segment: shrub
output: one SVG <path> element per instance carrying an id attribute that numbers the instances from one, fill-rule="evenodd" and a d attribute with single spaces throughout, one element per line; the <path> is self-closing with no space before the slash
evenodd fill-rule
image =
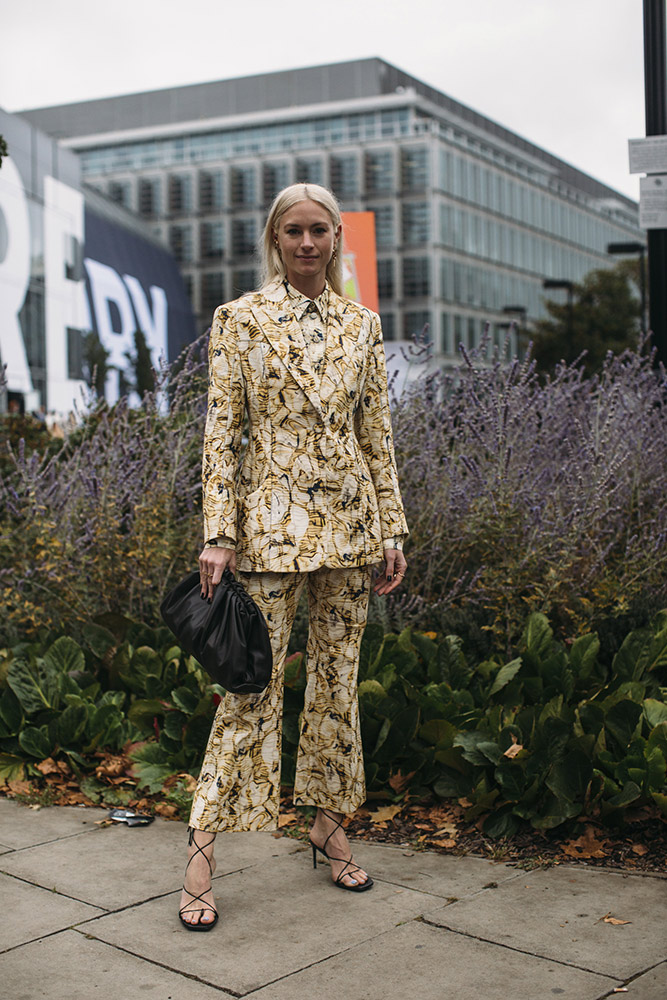
<path id="1" fill-rule="evenodd" d="M 394 420 L 397 461 L 411 533 L 408 547 L 410 600 L 396 598 L 390 610 L 394 621 L 448 631 L 453 615 L 464 615 L 472 629 L 492 630 L 494 648 L 508 650 L 517 639 L 527 611 L 547 613 L 558 635 L 571 638 L 621 619 L 621 628 L 645 623 L 667 600 L 667 416 L 665 371 L 652 367 L 652 359 L 637 352 L 608 357 L 601 374 L 587 379 L 577 367 L 560 366 L 552 377 L 541 382 L 530 360 L 505 362 L 498 356 L 485 363 L 481 353 L 468 356 L 456 371 L 422 376 L 396 406 Z"/>
<path id="2" fill-rule="evenodd" d="M 204 422 L 204 364 L 201 344 L 194 345 L 169 379 L 165 373 L 156 393 L 146 394 L 140 407 L 130 408 L 125 399 L 113 407 L 99 403 L 54 455 L 29 452 L 23 445 L 8 453 L 13 461 L 0 480 L 0 594 L 4 612 L 0 627 L 0 641 L 7 643 L 36 636 L 41 628 L 79 636 L 82 625 L 99 613 L 111 612 L 154 622 L 159 621 L 159 601 L 168 585 L 191 568 L 201 543 L 200 456 Z M 170 400 L 168 411 L 164 403 L 167 392 Z"/>

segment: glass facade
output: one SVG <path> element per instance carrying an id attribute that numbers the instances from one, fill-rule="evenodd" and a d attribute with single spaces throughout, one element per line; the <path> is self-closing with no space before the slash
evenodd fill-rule
<path id="1" fill-rule="evenodd" d="M 434 91 L 429 99 L 398 91 L 365 98 L 363 111 L 339 101 L 340 113 L 309 114 L 295 106 L 281 108 L 280 120 L 250 121 L 227 128 L 218 123 L 182 124 L 180 133 L 114 142 L 103 140 L 79 150 L 83 175 L 89 183 L 101 186 L 116 200 L 163 226 L 166 238 L 188 274 L 201 329 L 209 324 L 211 300 L 219 289 L 231 298 L 253 287 L 258 275 L 254 253 L 268 205 L 282 187 L 299 180 L 331 187 L 345 211 L 374 211 L 380 308 L 386 339 L 399 339 L 427 329 L 435 351 L 446 359 L 481 342 L 485 331 L 504 321 L 503 308 L 511 303 L 525 307 L 529 322 L 544 315 L 544 278 L 580 281 L 591 269 L 609 265 L 607 243 L 643 239 L 633 204 L 596 182 L 481 118 L 468 128 L 464 116 L 447 114 Z"/>

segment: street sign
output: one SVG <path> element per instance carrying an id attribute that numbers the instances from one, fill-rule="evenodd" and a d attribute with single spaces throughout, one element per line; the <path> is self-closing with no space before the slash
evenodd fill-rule
<path id="1" fill-rule="evenodd" d="M 667 174 L 667 136 L 660 135 L 629 140 L 629 151 L 630 173 Z"/>
<path id="2" fill-rule="evenodd" d="M 645 229 L 667 229 L 667 175 L 653 175 L 640 178 L 640 213 L 639 226 Z"/>

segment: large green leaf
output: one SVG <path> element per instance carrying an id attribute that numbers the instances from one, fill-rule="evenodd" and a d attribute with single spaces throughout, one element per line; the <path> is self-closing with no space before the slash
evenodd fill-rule
<path id="1" fill-rule="evenodd" d="M 516 658 L 500 668 L 489 691 L 489 697 L 493 696 L 510 682 L 517 674 L 521 668 L 522 664 L 521 658 Z"/>
<path id="2" fill-rule="evenodd" d="M 44 666 L 56 673 L 67 674 L 85 670 L 85 659 L 82 649 L 74 640 L 66 636 L 62 636 L 51 645 L 44 656 Z"/>
<path id="3" fill-rule="evenodd" d="M 630 781 L 626 783 L 621 791 L 604 802 L 604 806 L 613 810 L 624 809 L 641 797 L 641 790 L 635 782 Z"/>
<path id="4" fill-rule="evenodd" d="M 646 752 L 646 759 L 647 767 L 644 792 L 656 791 L 660 792 L 664 789 L 666 784 L 667 770 L 666 760 L 665 756 L 660 748 L 656 747 Z"/>
<path id="5" fill-rule="evenodd" d="M 486 766 L 490 763 L 498 764 L 503 755 L 501 750 L 497 743 L 489 739 L 487 735 L 480 732 L 461 732 L 455 737 L 454 746 L 462 748 L 463 757 L 472 764 L 479 766 Z"/>
<path id="6" fill-rule="evenodd" d="M 596 633 L 589 633 L 578 638 L 574 641 L 570 649 L 569 658 L 570 667 L 575 678 L 580 682 L 588 679 L 593 671 L 596 664 L 600 646 L 600 642 Z"/>
<path id="7" fill-rule="evenodd" d="M 616 740 L 622 749 L 627 747 L 635 736 L 635 732 L 641 724 L 642 706 L 631 700 L 625 699 L 612 706 L 607 713 L 605 720 L 605 728 Z"/>
<path id="8" fill-rule="evenodd" d="M 644 715 L 651 729 L 663 722 L 667 722 L 667 703 L 655 699 L 649 698 L 644 700 L 643 705 L 643 709 Z"/>
<path id="9" fill-rule="evenodd" d="M 442 719 L 431 719 L 421 725 L 418 736 L 428 744 L 442 748 L 451 747 L 457 731 L 455 726 L 446 720 Z"/>
<path id="10" fill-rule="evenodd" d="M 517 831 L 520 824 L 520 820 L 513 812 L 511 807 L 505 807 L 492 812 L 485 820 L 482 827 L 484 834 L 495 839 L 512 837 Z"/>
<path id="11" fill-rule="evenodd" d="M 54 748 L 54 744 L 49 735 L 48 727 L 45 725 L 39 728 L 35 727 L 28 727 L 22 730 L 18 738 L 21 748 L 30 756 L 42 760 L 49 756 Z"/>
<path id="12" fill-rule="evenodd" d="M 569 753 L 559 762 L 554 764 L 546 780 L 547 786 L 559 800 L 582 803 L 588 786 L 593 774 L 592 762 L 581 750 L 574 750 Z"/>
<path id="13" fill-rule="evenodd" d="M 111 631 L 99 624 L 88 622 L 83 627 L 83 636 L 88 646 L 97 658 L 101 659 L 115 647 L 118 641 Z"/>
<path id="14" fill-rule="evenodd" d="M 523 639 L 527 652 L 538 661 L 543 660 L 548 654 L 551 648 L 553 637 L 553 632 L 545 615 L 536 612 L 530 615 L 523 634 Z"/>
<path id="15" fill-rule="evenodd" d="M 17 780 L 23 780 L 25 776 L 25 765 L 21 758 L 8 753 L 0 753 L 0 780 L 7 782 Z"/>
<path id="16" fill-rule="evenodd" d="M 7 679 L 8 685 L 14 692 L 27 716 L 35 714 L 46 709 L 58 709 L 60 702 L 60 686 L 58 673 L 45 661 L 42 665 L 31 664 L 26 660 L 16 659 L 12 662 Z"/>
<path id="17" fill-rule="evenodd" d="M 199 696 L 185 686 L 181 686 L 171 691 L 171 697 L 175 705 L 182 711 L 187 714 L 193 714 L 196 710 L 199 703 Z"/>
<path id="18" fill-rule="evenodd" d="M 619 650 L 614 657 L 612 664 L 612 673 L 614 677 L 624 680 L 638 680 L 644 671 L 647 661 L 648 653 L 652 643 L 653 639 L 649 631 L 644 629 L 631 632 L 625 638 Z"/>
<path id="19" fill-rule="evenodd" d="M 84 733 L 88 719 L 88 713 L 83 705 L 76 706 L 69 704 L 58 718 L 56 724 L 56 736 L 58 744 L 62 747 L 73 749 L 79 744 Z"/>
<path id="20" fill-rule="evenodd" d="M 23 714 L 20 701 L 14 692 L 10 687 L 7 686 L 0 697 L 0 719 L 4 726 L 6 731 L 2 736 L 15 735 L 20 731 L 23 720 Z"/>

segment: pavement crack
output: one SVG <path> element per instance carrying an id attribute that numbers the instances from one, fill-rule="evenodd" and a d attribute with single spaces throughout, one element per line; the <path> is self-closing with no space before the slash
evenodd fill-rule
<path id="1" fill-rule="evenodd" d="M 621 977 L 612 975 L 572 962 L 567 962 L 558 958 L 541 954 L 509 944 L 467 932 L 435 922 L 422 915 L 414 919 L 420 922 L 437 929 L 444 930 L 457 935 L 493 945 L 524 955 L 552 962 L 567 968 L 572 968 L 618 982 Z"/>
<path id="2" fill-rule="evenodd" d="M 115 950 L 122 952 L 147 963 L 189 980 L 212 988 L 225 995 L 240 1000 L 245 995 L 207 980 L 201 977 L 174 967 L 114 943 L 109 942 L 75 926 L 72 930 L 86 938 L 97 942 Z"/>

